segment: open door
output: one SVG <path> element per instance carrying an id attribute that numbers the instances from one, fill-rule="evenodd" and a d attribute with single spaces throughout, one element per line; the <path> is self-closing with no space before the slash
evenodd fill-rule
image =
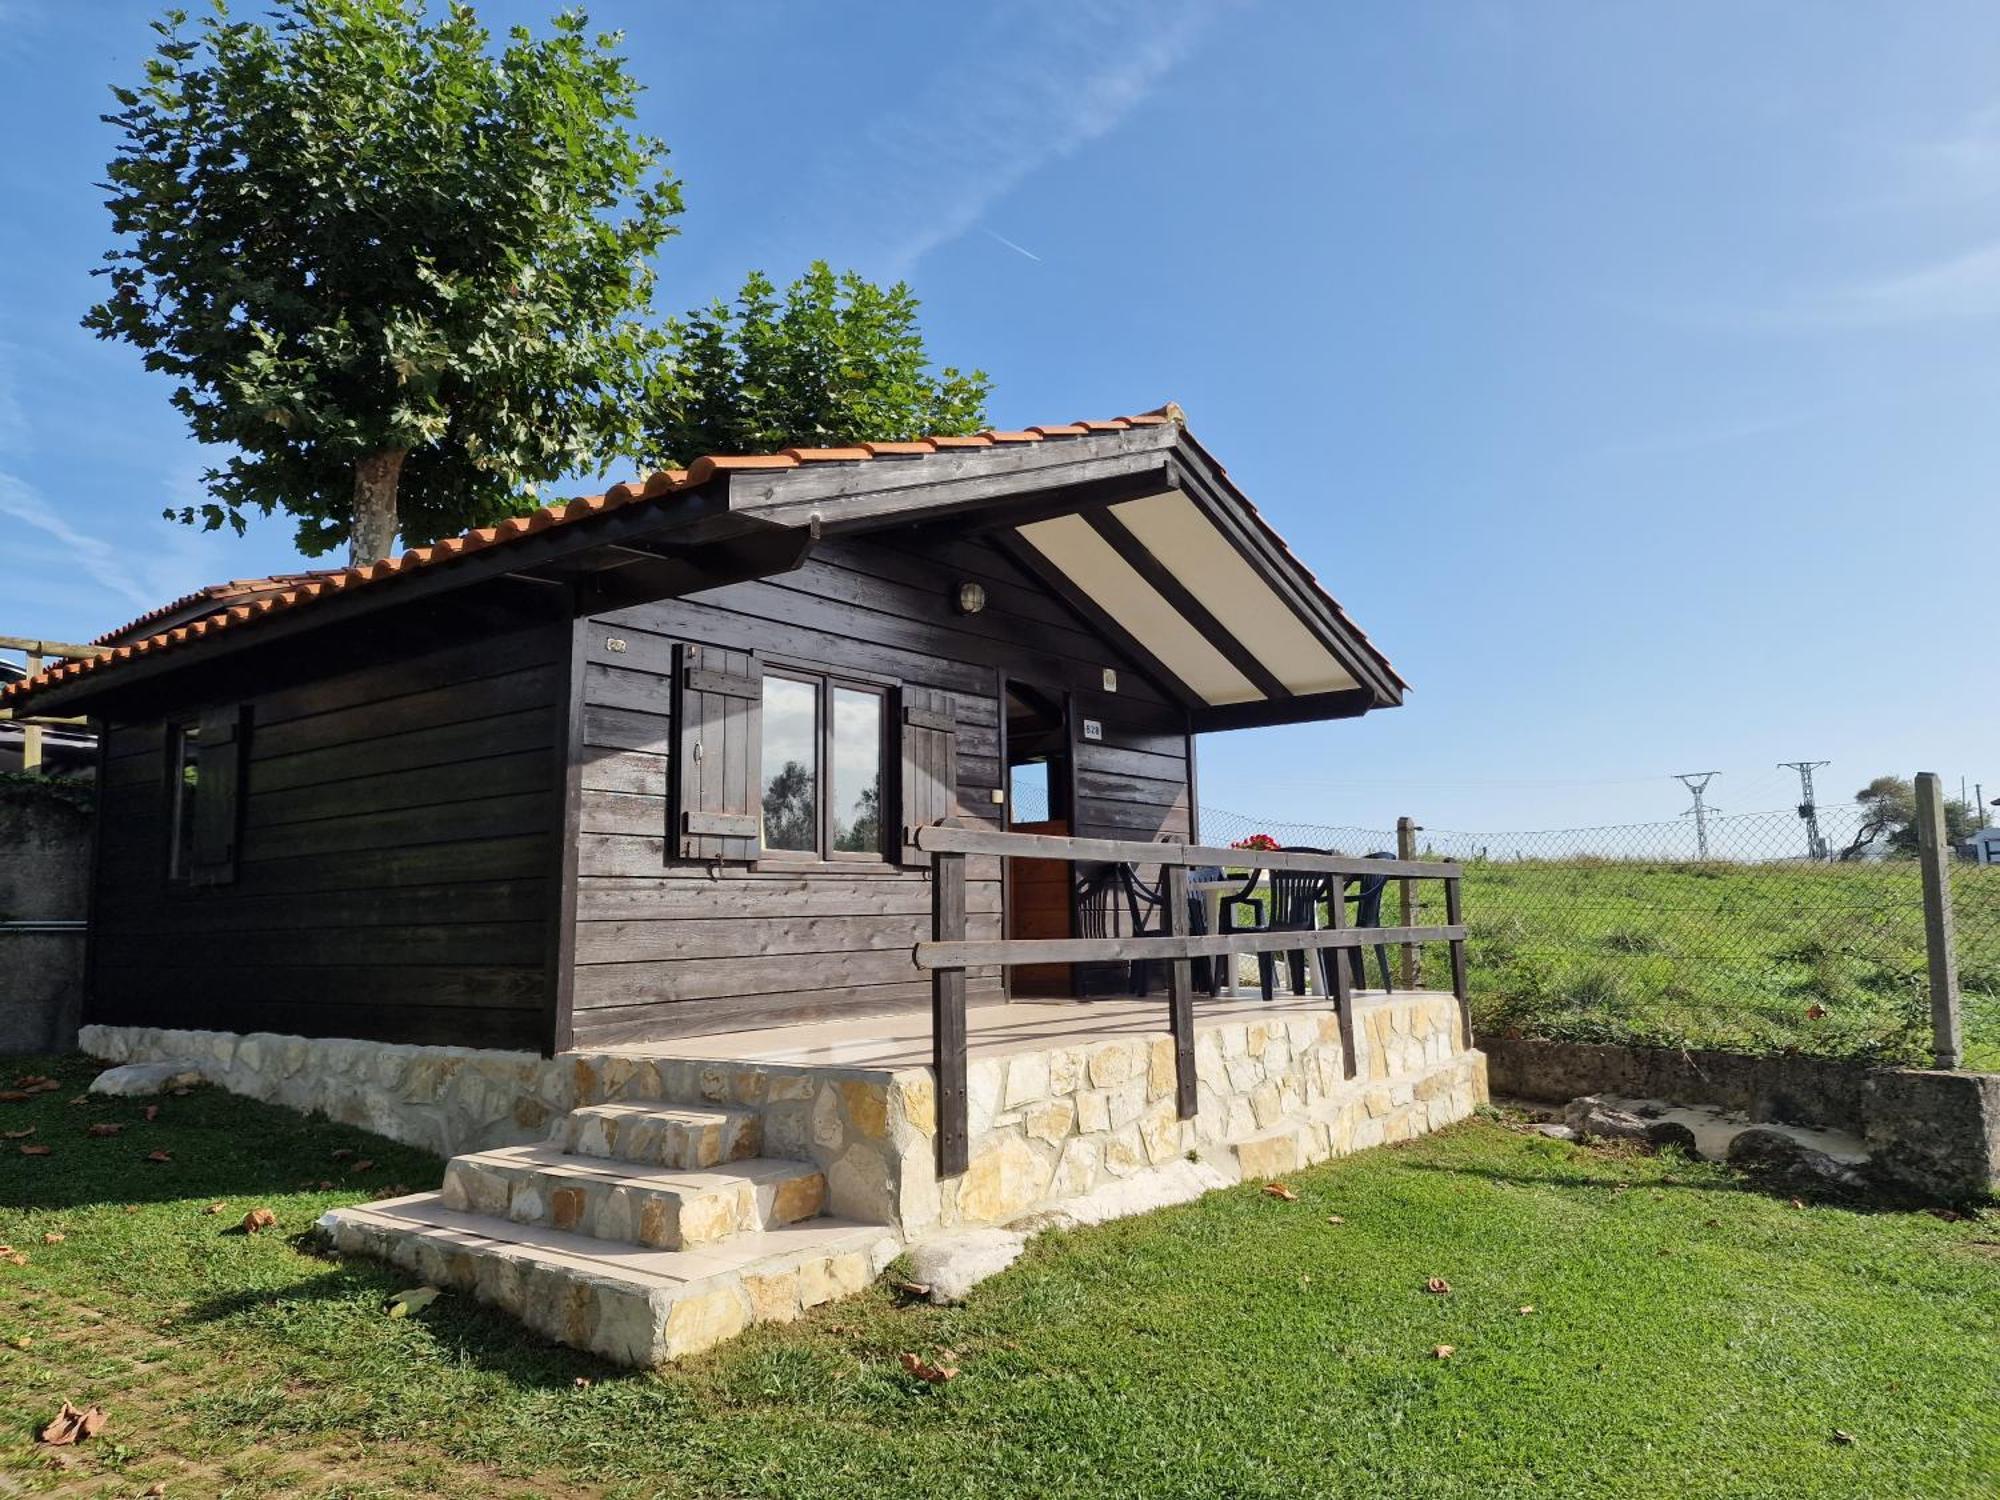
<path id="1" fill-rule="evenodd" d="M 1006 825 L 1010 831 L 1068 836 L 1071 830 L 1071 765 L 1064 706 L 1061 699 L 1010 681 L 1006 698 L 1008 751 Z M 1006 923 L 1008 938 L 1067 938 L 1073 935 L 1073 897 L 1069 864 L 1061 860 L 1007 860 Z M 1011 965 L 1007 973 L 1007 991 L 1011 998 L 1069 995 L 1072 969 L 1068 964 Z"/>

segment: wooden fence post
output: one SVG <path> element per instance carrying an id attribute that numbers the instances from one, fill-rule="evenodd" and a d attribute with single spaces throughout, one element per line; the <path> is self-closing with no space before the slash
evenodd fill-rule
<path id="1" fill-rule="evenodd" d="M 1469 997 L 1465 939 L 1455 938 L 1448 941 L 1453 991 L 1460 1005 L 1462 1046 L 1469 1050 L 1474 1043 Z M 1445 879 L 1446 926 L 1457 926 L 1463 922 L 1462 897 L 1462 883 L 1460 877 L 1452 876 Z"/>
<path id="2" fill-rule="evenodd" d="M 1921 772 L 1915 779 L 1915 786 L 1934 1061 L 1939 1069 L 1959 1068 L 1963 1054 L 1953 909 L 1950 896 L 1949 861 L 1951 857 L 1940 780 L 1935 772 Z"/>
<path id="3" fill-rule="evenodd" d="M 1191 961 L 1183 957 L 1168 961 L 1169 1014 L 1176 1062 L 1177 1116 L 1182 1120 L 1194 1118 L 1197 1112 L 1197 1098 Z M 1165 900 L 1168 935 L 1179 937 L 1190 935 L 1190 916 L 1187 866 L 1175 864 L 1162 867 L 1162 892 Z"/>
<path id="4" fill-rule="evenodd" d="M 38 772 L 41 768 L 44 755 L 43 728 L 39 723 L 23 723 L 23 756 L 22 769 L 26 772 Z M 25 654 L 25 668 L 26 678 L 34 678 L 43 668 L 43 657 L 39 652 L 31 650 Z"/>
<path id="5" fill-rule="evenodd" d="M 1358 1063 L 1353 1016 L 1353 992 L 1352 975 L 1348 955 L 1351 950 L 1335 948 L 1309 955 L 1309 961 L 1321 965 L 1321 976 L 1330 976 L 1332 996 L 1335 1004 L 1342 1050 L 1344 1077 L 1351 1079 L 1358 1077 Z M 1345 929 L 1349 925 L 1343 886 L 1340 876 L 1332 878 L 1327 908 L 1328 927 L 1336 931 Z"/>
<path id="6" fill-rule="evenodd" d="M 936 1088 L 938 1176 L 947 1178 L 965 1172 L 969 1156 L 967 1087 L 966 976 L 964 967 L 933 969 L 933 1060 Z M 965 854 L 939 851 L 932 858 L 933 907 L 932 936 L 938 942 L 963 942 L 967 931 Z"/>
<path id="7" fill-rule="evenodd" d="M 1400 982 L 1405 990 L 1417 989 L 1420 978 L 1420 951 L 1417 945 L 1408 943 L 1400 945 L 1399 968 Z M 1398 860 L 1410 861 L 1416 858 L 1416 834 L 1420 828 L 1411 817 L 1398 817 L 1396 832 Z M 1417 899 L 1414 880 L 1407 878 L 1399 880 L 1400 924 L 1407 927 L 1416 925 Z"/>

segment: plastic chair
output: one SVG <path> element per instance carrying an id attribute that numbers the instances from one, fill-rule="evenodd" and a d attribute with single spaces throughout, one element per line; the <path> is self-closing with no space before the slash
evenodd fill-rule
<path id="1" fill-rule="evenodd" d="M 1358 927 L 1377 927 L 1381 925 L 1381 907 L 1389 877 L 1350 875 L 1343 880 L 1343 897 L 1356 906 L 1354 925 Z M 1347 950 L 1350 969 L 1355 986 L 1365 988 L 1366 976 L 1365 961 L 1359 948 Z M 1378 943 L 1374 945 L 1384 993 L 1392 992 L 1387 944 Z M 1375 851 L 1365 857 L 1372 859 L 1396 859 L 1397 855 L 1386 851 Z M 1358 887 L 1353 895 L 1346 895 L 1346 886 Z"/>
<path id="2" fill-rule="evenodd" d="M 1248 928 L 1237 923 L 1233 914 L 1238 907 L 1260 905 L 1249 895 L 1261 872 L 1255 872 L 1242 891 L 1223 900 L 1224 931 L 1318 931 L 1320 905 L 1330 898 L 1332 877 L 1323 873 L 1272 870 L 1262 904 L 1261 921 Z M 1305 995 L 1308 949 L 1284 952 L 1293 995 Z M 1258 953 L 1260 991 L 1266 1001 L 1274 1000 L 1277 953 Z M 1321 995 L 1331 995 L 1332 989 L 1328 949 L 1310 950 Z M 1287 848 L 1283 852 L 1325 854 L 1328 850 L 1313 848 Z"/>

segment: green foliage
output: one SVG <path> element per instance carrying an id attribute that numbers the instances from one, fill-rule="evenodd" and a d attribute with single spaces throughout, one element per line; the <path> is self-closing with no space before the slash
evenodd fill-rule
<path id="1" fill-rule="evenodd" d="M 1471 990 L 1477 1026 L 1482 1033 L 1754 1052 L 1797 1051 L 1878 1061 L 1921 1062 L 1929 1045 L 1920 870 L 1911 859 L 1704 865 L 1598 859 L 1467 864 L 1464 885 Z M 1959 863 L 1952 871 L 1969 1067 L 2000 1067 L 2000 872 Z M 1438 893 L 1419 884 L 1423 920 L 1440 921 Z M 1439 979 L 1438 957 L 1425 955 L 1425 978 Z"/>
<path id="2" fill-rule="evenodd" d="M 403 1319 L 387 1309 L 418 1277 L 367 1260 L 321 1258 L 304 1232 L 320 1213 L 384 1186 L 436 1187 L 440 1163 L 360 1130 L 204 1089 L 156 1102 L 92 1096 L 72 1107 L 94 1069 L 77 1059 L 15 1058 L 0 1073 L 55 1072 L 63 1088 L 0 1107 L 6 1130 L 34 1128 L 51 1157 L 7 1156 L 0 1178 L 0 1234 L 28 1263 L 1 1267 L 0 1391 L 17 1433 L 0 1457 L 0 1487 L 129 1496 L 162 1482 L 171 1496 L 738 1497 L 965 1496 L 1410 1500 L 1731 1496 L 1731 1500 L 1987 1499 L 2000 1458 L 2000 1267 L 1992 1224 L 1818 1203 L 1795 1208 L 1706 1163 L 1594 1151 L 1481 1123 L 1287 1176 L 1299 1201 L 1280 1202 L 1250 1183 L 1174 1209 L 1034 1240 L 1021 1262 L 958 1307 L 933 1307 L 878 1288 L 649 1375 L 626 1372 L 546 1342 L 471 1296 L 451 1291 Z M 112 1424 L 58 1475 L 28 1436 L 65 1398 L 104 1402 Z M 947 1350 L 962 1373 L 945 1387 L 912 1380 L 897 1355 Z M 259 1205 L 277 1213 L 277 1231 L 244 1237 L 232 1227 Z"/>
<path id="3" fill-rule="evenodd" d="M 273 24 L 234 21 L 221 1 L 190 32 L 185 11 L 168 12 L 140 87 L 114 89 L 122 142 L 107 172 L 114 231 L 128 243 L 106 255 L 110 294 L 84 320 L 101 337 L 127 340 L 177 383 L 173 398 L 197 440 L 238 450 L 205 476 L 211 498 L 167 514 L 241 532 L 247 512 L 292 514 L 301 551 L 318 556 L 352 539 L 364 558 L 389 546 L 400 465 L 400 533 L 412 544 L 500 519 L 522 508 L 524 488 L 634 446 L 633 404 L 659 339 L 644 326 L 654 279 L 648 263 L 680 210 L 679 184 L 661 167 L 664 145 L 627 129 L 639 87 L 615 54 L 616 34 L 592 36 L 580 11 L 558 16 L 543 39 L 516 27 L 497 50 L 469 7 L 454 3 L 433 21 L 423 0 L 275 0 Z M 352 537 L 363 467 L 387 491 L 389 535 Z"/>
<path id="4" fill-rule="evenodd" d="M 645 420 L 647 456 L 661 466 L 684 466 L 705 453 L 758 453 L 793 446 L 827 446 L 974 432 L 984 425 L 990 382 L 983 372 L 946 367 L 932 374 L 917 317 L 919 301 L 905 283 L 879 288 L 853 271 L 837 274 L 817 261 L 781 295 L 763 272 L 751 273 L 732 305 L 719 301 L 670 324 L 671 356 L 656 377 Z"/>
<path id="5" fill-rule="evenodd" d="M 48 775 L 30 771 L 0 771 L 0 800 L 9 801 L 47 800 L 86 812 L 95 811 L 97 789 L 94 781 L 86 777 Z"/>

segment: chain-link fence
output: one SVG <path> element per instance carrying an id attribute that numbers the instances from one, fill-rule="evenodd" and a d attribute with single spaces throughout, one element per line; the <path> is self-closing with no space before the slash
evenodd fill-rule
<path id="1" fill-rule="evenodd" d="M 1861 809 L 1827 808 L 1818 811 L 1818 857 L 1795 810 L 1599 828 L 1480 834 L 1422 828 L 1415 837 L 1417 855 L 1463 862 L 1470 980 L 1476 1023 L 1489 1033 L 1754 1051 L 1789 1050 L 1907 1062 L 1928 1061 L 1931 1039 L 1921 875 L 1914 848 L 1891 830 L 1868 839 Z M 1968 1067 L 2000 1068 L 2000 868 L 1954 860 L 1950 876 Z M 1265 833 L 1279 842 L 1356 854 L 1397 851 L 1396 832 L 1275 820 L 1204 806 L 1200 841 L 1220 845 Z M 1415 922 L 1442 922 L 1442 897 L 1435 882 L 1417 882 Z M 1445 983 L 1443 953 L 1423 954 L 1425 983 Z M 1391 886 L 1384 918 L 1399 921 L 1398 891 Z"/>

